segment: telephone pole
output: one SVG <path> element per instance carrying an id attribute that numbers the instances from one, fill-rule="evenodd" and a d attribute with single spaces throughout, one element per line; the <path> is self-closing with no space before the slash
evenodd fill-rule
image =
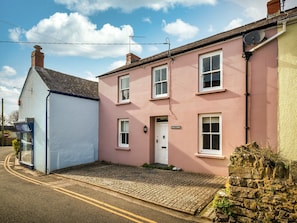
<path id="1" fill-rule="evenodd" d="M 2 97 L 2 110 L 1 123 L 2 121 L 1 126 L 1 131 L 2 133 L 1 140 L 2 138 L 1 142 L 2 140 L 1 144 L 3 148 L 4 144 L 4 100 Z"/>

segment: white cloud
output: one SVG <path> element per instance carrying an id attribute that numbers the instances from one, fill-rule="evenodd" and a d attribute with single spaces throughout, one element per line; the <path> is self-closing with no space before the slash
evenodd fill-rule
<path id="1" fill-rule="evenodd" d="M 16 75 L 16 70 L 13 68 L 9 66 L 3 66 L 1 70 L 0 71 L 0 77 L 5 77 L 12 76 Z"/>
<path id="2" fill-rule="evenodd" d="M 20 93 L 20 91 L 22 87 L 25 80 L 25 77 L 12 78 L 10 77 L 1 77 L 0 75 L 0 94 L 2 99 L 3 97 L 4 101 L 4 112 L 6 116 L 7 116 L 13 112 L 13 111 L 18 110 L 18 106 L 17 103 Z"/>
<path id="3" fill-rule="evenodd" d="M 126 61 L 124 60 L 120 60 L 116 61 L 111 64 L 110 63 L 109 70 L 112 70 L 120 67 L 125 65 L 126 63 Z"/>
<path id="4" fill-rule="evenodd" d="M 142 19 L 143 22 L 151 24 L 152 22 L 150 18 L 151 17 L 146 17 Z"/>
<path id="5" fill-rule="evenodd" d="M 2 99 L 3 97 L 4 101 L 4 112 L 5 116 L 7 116 L 13 112 L 13 111 L 18 110 L 18 106 L 17 104 L 19 95 L 19 91 L 17 89 L 4 87 L 5 86 L 0 86 L 0 94 Z"/>
<path id="6" fill-rule="evenodd" d="M 190 39 L 196 36 L 199 30 L 196 26 L 193 26 L 187 23 L 186 23 L 180 19 L 176 19 L 176 21 L 171 23 L 168 23 L 168 25 L 164 19 L 163 22 L 163 31 L 164 31 L 168 34 L 179 37 L 178 38 L 178 41 L 183 41 L 189 39 Z"/>
<path id="7" fill-rule="evenodd" d="M 32 42 L 39 42 L 45 51 L 49 54 L 68 56 L 82 56 L 91 58 L 115 57 L 124 55 L 127 53 L 129 40 L 129 36 L 134 34 L 133 28 L 129 25 L 123 25 L 119 27 L 112 26 L 111 24 L 104 24 L 99 30 L 96 24 L 91 23 L 88 18 L 77 13 L 55 13 L 54 15 L 40 21 L 40 22 L 25 33 L 27 41 Z M 131 50 L 140 54 L 142 50 L 142 46 L 131 40 Z M 42 45 L 42 43 L 61 43 L 59 44 L 46 44 Z M 73 43 L 82 43 L 80 44 L 71 44 Z"/>
<path id="8" fill-rule="evenodd" d="M 242 19 L 238 18 L 233 20 L 225 27 L 224 26 L 224 31 L 230 30 L 234 28 L 240 27 L 242 24 Z"/>
<path id="9" fill-rule="evenodd" d="M 94 74 L 90 71 L 85 71 L 85 76 L 84 74 L 82 78 L 92 81 L 98 82 L 97 81 L 99 80 L 96 78 L 98 75 Z"/>
<path id="10" fill-rule="evenodd" d="M 142 1 L 136 0 L 86 0 L 82 1 L 74 0 L 55 0 L 56 3 L 65 5 L 70 10 L 79 12 L 83 14 L 89 15 L 99 11 L 105 11 L 112 8 L 116 9 L 120 9 L 125 12 L 130 12 L 136 9 L 141 8 L 148 8 L 156 11 L 161 10 L 166 11 L 170 8 L 172 8 L 178 5 L 185 6 L 192 6 L 204 4 L 208 4 L 212 5 L 216 4 L 217 0 L 140 0 Z"/>
<path id="11" fill-rule="evenodd" d="M 0 71 L 0 97 L 5 99 L 4 100 L 6 105 L 4 110 L 9 111 L 5 113 L 8 114 L 14 110 L 17 110 L 17 102 L 19 95 L 21 89 L 25 80 L 25 77 L 19 77 L 15 69 L 9 66 L 3 66 L 1 70 Z"/>
<path id="12" fill-rule="evenodd" d="M 21 28 L 17 27 L 17 28 L 7 30 L 9 31 L 9 36 L 12 41 L 20 41 L 21 37 L 25 32 L 25 30 Z"/>

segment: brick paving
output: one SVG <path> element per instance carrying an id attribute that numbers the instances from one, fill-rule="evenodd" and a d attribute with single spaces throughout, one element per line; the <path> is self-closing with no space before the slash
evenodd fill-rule
<path id="1" fill-rule="evenodd" d="M 219 189 L 223 188 L 226 181 L 226 177 L 189 173 L 181 171 L 174 171 L 136 167 L 117 165 L 110 165 L 98 163 L 95 164 L 66 169 L 58 172 L 59 175 L 88 183 L 127 195 L 141 200 L 149 202 L 168 208 L 190 214 L 199 214 L 204 207 L 212 200 L 214 195 Z"/>

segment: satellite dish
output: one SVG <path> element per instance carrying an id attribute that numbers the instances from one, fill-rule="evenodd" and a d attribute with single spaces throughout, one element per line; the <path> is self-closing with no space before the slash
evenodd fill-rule
<path id="1" fill-rule="evenodd" d="M 250 45 L 254 45 L 260 43 L 265 37 L 265 32 L 261 30 L 254 30 L 256 31 L 252 31 L 244 35 L 243 40 L 245 44 Z"/>

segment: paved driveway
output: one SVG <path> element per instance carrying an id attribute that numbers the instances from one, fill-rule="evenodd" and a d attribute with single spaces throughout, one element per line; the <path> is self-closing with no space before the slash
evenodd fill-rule
<path id="1" fill-rule="evenodd" d="M 226 177 L 190 173 L 179 171 L 174 171 L 136 167 L 117 165 L 111 165 L 99 163 L 95 164 L 66 169 L 58 172 L 59 175 L 85 182 L 108 189 L 142 200 L 175 210 L 194 215 L 200 213 L 207 204 L 212 200 L 214 195 L 219 189 L 223 188 L 226 181 Z"/>

